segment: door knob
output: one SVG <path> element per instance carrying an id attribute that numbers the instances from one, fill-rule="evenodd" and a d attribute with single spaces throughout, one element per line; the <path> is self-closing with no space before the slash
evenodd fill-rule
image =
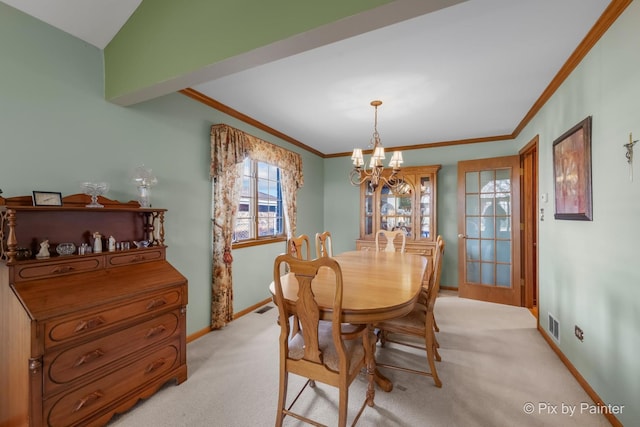
<path id="1" fill-rule="evenodd" d="M 458 234 L 458 236 L 457 237 L 462 239 L 466 239 L 468 237 L 464 234 Z"/>

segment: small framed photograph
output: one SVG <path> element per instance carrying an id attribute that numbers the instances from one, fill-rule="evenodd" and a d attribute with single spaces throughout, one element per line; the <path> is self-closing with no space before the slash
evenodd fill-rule
<path id="1" fill-rule="evenodd" d="M 33 206 L 62 206 L 62 196 L 60 192 L 33 191 Z"/>
<path id="2" fill-rule="evenodd" d="M 555 219 L 592 221 L 591 143 L 591 116 L 589 116 L 553 142 L 553 157 L 555 192 Z"/>

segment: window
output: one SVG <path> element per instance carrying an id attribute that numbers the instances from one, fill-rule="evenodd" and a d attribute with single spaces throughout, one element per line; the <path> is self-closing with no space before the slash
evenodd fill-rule
<path id="1" fill-rule="evenodd" d="M 278 167 L 246 158 L 243 163 L 243 170 L 241 196 L 237 212 L 233 238 L 233 243 L 242 243 L 250 241 L 266 240 L 280 237 L 284 237 L 284 224 L 282 190 L 280 179 L 280 171 Z"/>

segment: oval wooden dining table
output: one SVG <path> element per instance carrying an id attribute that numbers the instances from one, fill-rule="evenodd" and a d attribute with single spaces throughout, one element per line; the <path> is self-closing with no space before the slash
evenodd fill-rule
<path id="1" fill-rule="evenodd" d="M 367 369 L 374 377 L 376 384 L 385 391 L 391 391 L 393 384 L 375 368 L 375 346 L 374 325 L 379 322 L 403 316 L 412 310 L 419 295 L 429 260 L 421 255 L 396 252 L 349 251 L 334 256 L 340 265 L 343 277 L 343 321 L 347 323 L 368 325 L 369 332 L 365 346 L 367 353 Z M 322 268 L 314 280 L 314 293 L 321 312 L 322 319 L 331 320 L 335 279 L 331 270 Z M 293 302 L 297 301 L 298 283 L 294 276 L 290 273 L 282 276 L 281 281 L 285 300 Z M 373 406 L 374 391 L 371 384 L 367 394 L 369 406 Z M 272 295 L 276 292 L 272 281 L 270 288 Z M 323 283 L 331 286 L 321 286 Z"/>

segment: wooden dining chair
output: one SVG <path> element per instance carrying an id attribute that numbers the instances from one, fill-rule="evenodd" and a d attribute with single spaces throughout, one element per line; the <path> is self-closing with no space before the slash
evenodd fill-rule
<path id="1" fill-rule="evenodd" d="M 286 319 L 293 315 L 298 318 L 302 326 L 296 333 L 289 322 L 279 322 L 281 328 L 279 342 L 280 363 L 278 409 L 276 421 L 276 426 L 282 426 L 283 420 L 286 416 L 291 416 L 299 420 L 316 425 L 321 425 L 303 415 L 292 411 L 293 406 L 307 386 L 314 387 L 316 381 L 339 388 L 338 417 L 338 426 L 346 427 L 349 387 L 366 364 L 365 351 L 367 328 L 363 324 L 348 340 L 344 337 L 341 328 L 343 322 L 342 303 L 343 288 L 342 271 L 337 261 L 329 257 L 322 257 L 310 261 L 300 260 L 289 254 L 284 254 L 277 257 L 274 264 L 274 277 L 275 301 L 279 311 L 279 319 Z M 282 288 L 281 278 L 282 264 L 288 264 L 289 271 L 294 275 L 298 283 L 297 302 L 285 301 Z M 315 292 L 329 292 L 333 297 L 331 321 L 321 321 L 320 309 L 315 299 Z M 321 268 L 330 268 L 335 274 L 335 284 L 330 285 L 332 289 L 316 289 L 317 284 L 311 285 Z M 290 373 L 309 379 L 287 407 L 287 391 Z M 352 425 L 357 422 L 367 403 L 366 397 Z M 373 375 L 369 375 L 370 387 L 373 387 Z"/>
<path id="2" fill-rule="evenodd" d="M 332 245 L 332 239 L 330 231 L 325 231 L 321 233 L 316 233 L 315 237 L 316 255 L 318 257 L 327 257 L 325 256 L 331 257 L 333 256 Z"/>
<path id="3" fill-rule="evenodd" d="M 306 260 L 311 260 L 310 244 L 310 240 L 307 234 L 302 234 L 296 237 L 291 237 L 288 242 L 287 248 L 287 252 L 293 255 L 299 259 Z"/>
<path id="4" fill-rule="evenodd" d="M 437 244 L 434 260 L 433 272 L 429 281 L 428 291 L 422 293 L 419 301 L 415 305 L 414 309 L 408 314 L 402 317 L 382 322 L 375 325 L 378 330 L 378 336 L 382 348 L 388 342 L 394 343 L 425 350 L 429 370 L 414 369 L 389 363 L 376 363 L 377 367 L 384 367 L 432 377 L 436 386 L 441 387 L 442 383 L 438 376 L 435 363 L 437 355 L 437 346 L 435 336 L 433 312 L 437 295 L 439 291 L 443 255 L 445 245 L 444 240 L 439 240 Z M 424 347 L 416 345 L 402 338 L 408 336 L 419 337 L 424 340 Z"/>
<path id="5" fill-rule="evenodd" d="M 443 239 L 442 235 L 438 235 L 436 239 L 436 248 L 440 247 L 440 242 L 444 240 Z M 434 316 L 433 323 L 435 332 L 439 332 L 439 328 L 436 321 Z M 443 243 L 441 257 L 444 257 L 444 245 Z M 436 354 L 437 358 L 437 360 L 441 360 L 439 354 Z M 436 350 L 439 346 L 436 338 Z"/>
<path id="6" fill-rule="evenodd" d="M 436 239 L 436 252 L 440 248 L 441 250 L 439 263 L 443 263 L 444 252 L 444 247 L 443 237 L 439 234 Z M 429 285 L 427 284 L 422 293 L 418 301 L 424 305 L 427 303 L 429 294 Z M 441 361 L 441 357 L 438 350 L 440 346 L 436 336 L 434 336 L 435 351 L 434 352 L 436 361 Z M 439 332 L 439 328 L 436 321 L 434 311 L 431 311 L 430 315 L 433 317 L 433 328 L 435 332 Z"/>
<path id="7" fill-rule="evenodd" d="M 401 245 L 400 252 L 404 252 L 406 243 L 406 235 L 402 230 L 398 230 L 392 231 L 380 229 L 376 232 L 375 239 L 375 243 L 376 251 L 396 252 L 395 241 L 396 237 L 401 235 Z M 379 237 L 380 235 L 384 236 L 386 240 L 386 245 L 382 250 L 380 247 Z"/>

